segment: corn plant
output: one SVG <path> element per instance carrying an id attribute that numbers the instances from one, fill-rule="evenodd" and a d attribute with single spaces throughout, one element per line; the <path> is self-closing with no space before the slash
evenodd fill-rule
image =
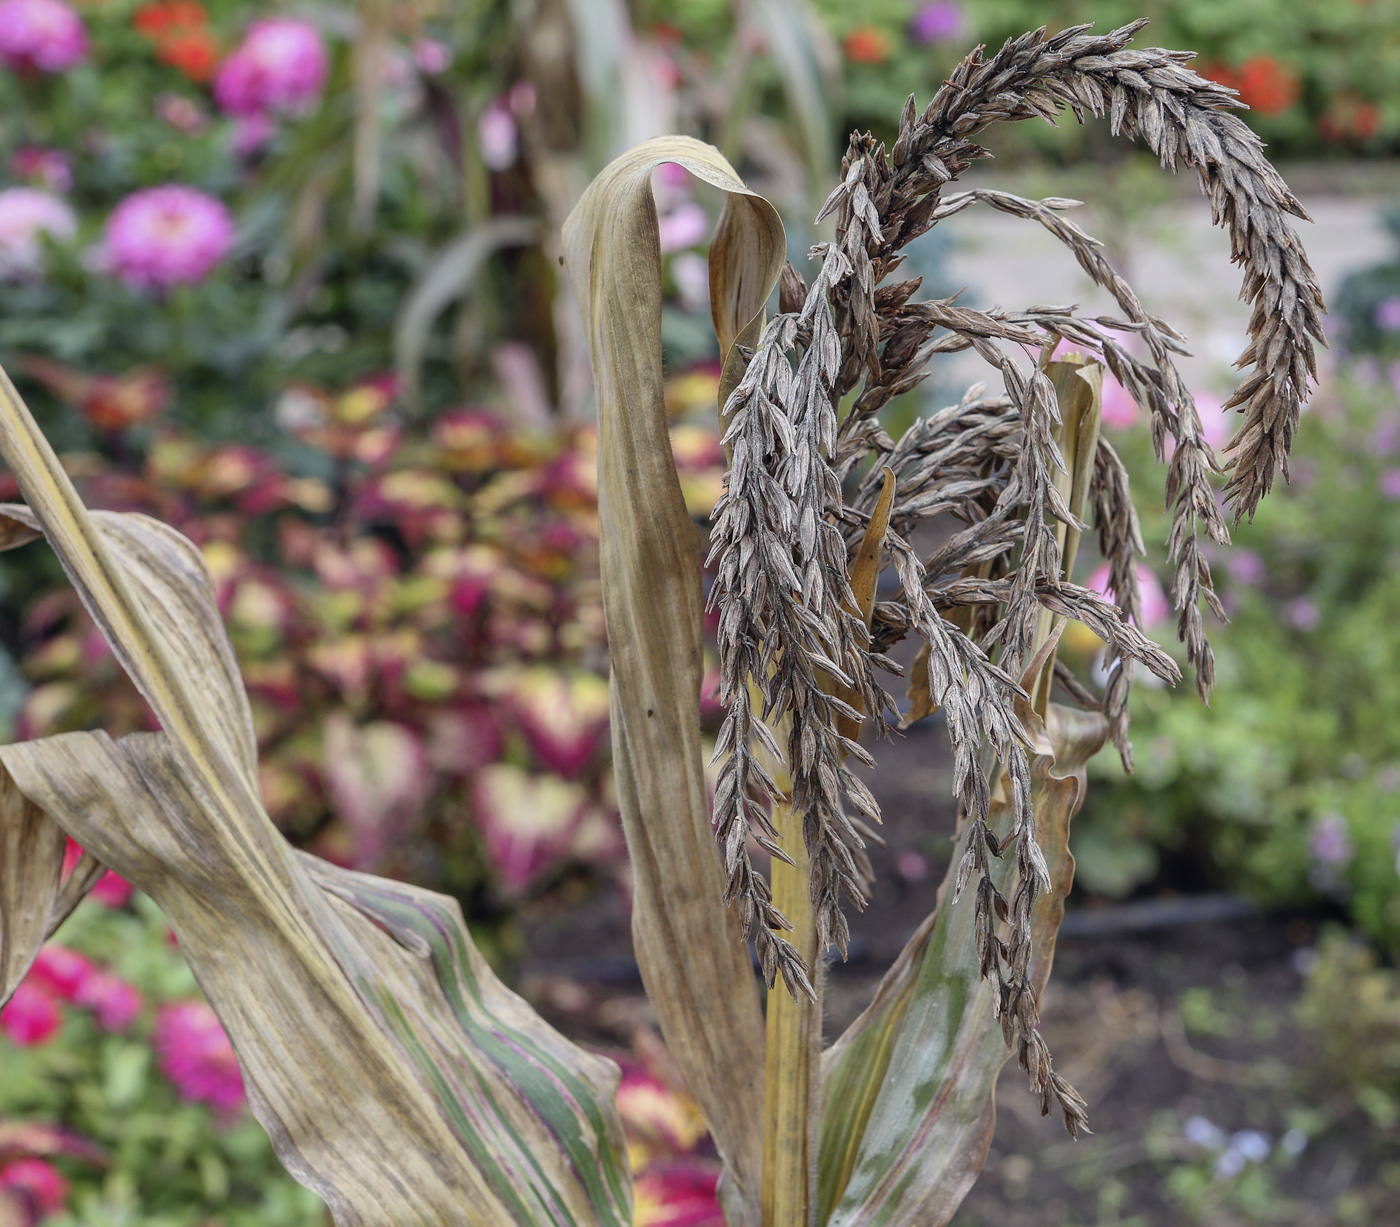
<path id="1" fill-rule="evenodd" d="M 996 1074 L 1014 1052 L 1046 1114 L 1057 1105 L 1071 1134 L 1086 1125 L 1086 1104 L 1054 1069 L 1036 1015 L 1074 867 L 1066 845 L 1088 758 L 1110 738 L 1128 760 L 1126 697 L 1135 665 L 1175 681 L 1178 665 L 1135 629 L 1138 530 L 1123 468 L 1098 427 L 1105 366 L 1150 411 L 1167 478 L 1179 629 L 1203 695 L 1214 680 L 1200 605 L 1217 610 L 1201 539 L 1229 540 L 1211 475 L 1220 471 L 1172 358 L 1183 338 L 1149 313 L 1057 201 L 947 188 L 982 151 L 972 139 L 992 122 L 1088 111 L 1194 171 L 1233 244 L 1254 309 L 1226 491 L 1237 517 L 1251 513 L 1281 467 L 1314 371 L 1322 298 L 1287 216 L 1305 214 L 1231 108 L 1232 92 L 1189 71 L 1184 53 L 1128 47 L 1141 22 L 1107 34 L 1037 31 L 965 60 L 922 113 L 910 98 L 891 150 L 854 134 L 828 205 L 836 238 L 813 249 L 811 282 L 786 262 L 783 225 L 716 150 L 684 136 L 651 140 L 600 173 L 564 226 L 564 257 L 577 292 L 596 377 L 603 590 L 611 654 L 613 767 L 635 877 L 634 934 L 638 962 L 666 1039 L 706 1117 L 724 1166 L 719 1196 L 731 1227 L 946 1223 L 975 1179 L 990 1141 Z M 0 446 L 27 502 L 0 508 L 4 546 L 43 536 L 160 724 L 158 734 L 75 733 L 0 748 L 0 992 L 8 997 L 46 937 L 109 866 L 160 904 L 239 1055 L 253 1108 L 290 1173 L 324 1197 L 338 1224 L 627 1224 L 631 1183 L 615 1103 L 616 1067 L 559 1037 L 488 970 L 451 900 L 293 852 L 263 810 L 247 702 L 198 549 L 149 517 L 87 511 L 8 380 L 0 381 Z M 661 267 L 651 172 L 674 161 L 727 194 L 710 253 L 712 313 L 724 360 L 720 402 L 729 473 L 709 534 L 725 705 L 714 805 L 707 798 L 698 708 L 702 650 L 701 548 L 670 458 L 661 366 Z M 841 899 L 864 906 L 877 807 L 849 761 L 871 764 L 874 737 L 940 708 L 952 741 L 962 844 L 931 912 L 849 1031 L 821 1051 L 822 958 L 847 942 Z M 890 281 L 906 244 L 952 213 L 983 203 L 1051 230 L 1117 302 L 1121 316 L 1086 319 L 1067 306 L 988 312 L 915 296 L 917 281 Z M 922 380 L 934 356 L 971 347 L 1001 378 L 890 439 L 876 413 Z M 1059 633 L 1075 617 L 1105 640 L 1109 681 L 1099 694 L 1055 659 Z M 1080 538 L 1092 527 L 1111 568 L 1116 604 L 1072 581 Z M 900 671 L 887 649 L 910 634 L 919 640 L 902 717 L 878 677 Z M 88 851 L 66 880 L 61 873 L 65 832 Z M 771 855 L 771 883 L 751 863 L 750 844 Z"/>

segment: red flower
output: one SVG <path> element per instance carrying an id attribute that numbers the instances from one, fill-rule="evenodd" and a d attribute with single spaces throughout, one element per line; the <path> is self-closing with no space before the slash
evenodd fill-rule
<path id="1" fill-rule="evenodd" d="M 156 59 L 178 69 L 193 81 L 204 83 L 211 79 L 218 64 L 218 49 L 208 28 L 208 13 L 196 0 L 160 0 L 137 8 L 133 18 L 134 28 L 156 41 Z"/>
<path id="2" fill-rule="evenodd" d="M 868 26 L 861 26 L 851 31 L 844 40 L 843 46 L 847 59 L 855 63 L 878 64 L 884 63 L 889 57 L 891 50 L 890 37 L 881 30 Z"/>
<path id="3" fill-rule="evenodd" d="M 1363 142 L 1378 136 L 1382 123 L 1382 113 L 1375 103 L 1368 101 L 1351 91 L 1346 91 L 1333 100 L 1318 122 L 1318 130 L 1323 139 L 1335 142 L 1348 141 Z"/>
<path id="4" fill-rule="evenodd" d="M 1264 115 L 1273 115 L 1285 111 L 1297 101 L 1301 92 L 1301 85 L 1297 74 L 1271 57 L 1261 55 L 1252 57 L 1240 66 L 1238 87 L 1242 101 L 1252 109 Z"/>

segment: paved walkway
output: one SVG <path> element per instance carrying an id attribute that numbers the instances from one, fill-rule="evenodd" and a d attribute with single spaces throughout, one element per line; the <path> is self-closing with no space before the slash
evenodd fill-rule
<path id="1" fill-rule="evenodd" d="M 1244 345 L 1249 310 L 1238 298 L 1240 271 L 1229 262 L 1228 236 L 1211 226 L 1208 205 L 1198 196 L 1181 196 L 1155 210 L 1126 232 L 1121 245 L 1127 260 L 1120 268 L 1150 311 L 1185 332 L 1193 356 L 1180 362 L 1193 388 L 1221 395 L 1233 386 L 1232 362 Z M 944 271 L 948 284 L 968 287 L 968 300 L 975 305 L 1019 308 L 1033 304 L 1074 302 L 1091 314 L 1118 314 L 1110 298 L 1083 274 L 1072 254 L 1036 223 L 1009 217 L 984 206 L 974 206 L 944 223 L 954 243 Z M 1396 198 L 1388 193 L 1320 194 L 1302 188 L 1299 195 L 1315 223 L 1295 223 L 1326 296 L 1334 296 L 1345 274 L 1394 257 L 1394 243 L 1380 222 L 1379 212 Z M 989 369 L 972 354 L 957 355 L 939 375 L 941 387 L 959 386 L 988 376 Z M 1103 235 L 1091 199 L 1068 215 L 1090 233 Z M 987 173 L 977 178 L 978 186 L 1003 186 Z"/>

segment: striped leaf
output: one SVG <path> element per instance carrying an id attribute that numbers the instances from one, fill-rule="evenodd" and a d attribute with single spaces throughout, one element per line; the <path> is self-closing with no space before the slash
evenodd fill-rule
<path id="1" fill-rule="evenodd" d="M 973 925 L 977 891 L 970 889 L 952 901 L 956 858 L 940 888 L 937 909 L 921 926 L 880 985 L 873 1003 L 824 1056 L 824 1105 L 819 1156 L 819 1223 L 845 1227 L 939 1227 L 948 1222 L 980 1172 L 994 1128 L 994 1084 L 1009 1053 L 1000 1026 L 993 1016 L 991 991 L 980 975 Z M 1047 980 L 1074 865 L 1068 846 L 1069 821 L 1083 799 L 1086 761 L 1102 746 L 1108 731 L 1103 716 L 1051 704 L 1041 729 L 1041 752 L 1031 760 L 1038 840 L 1050 869 L 1052 888 L 1040 896 L 1034 908 L 1031 978 L 1038 995 Z M 1010 807 L 1005 797 L 993 797 L 993 831 L 1009 829 Z M 999 889 L 1007 890 L 1015 864 L 1010 857 L 992 861 Z"/>
<path id="2" fill-rule="evenodd" d="M 247 701 L 201 554 L 180 534 L 144 516 L 87 512 L 12 386 L 0 374 L 0 447 L 29 504 L 0 507 L 0 543 L 43 533 L 121 663 L 151 705 L 163 731 L 113 740 L 102 733 L 77 733 L 0 748 L 0 819 L 8 833 L 33 814 L 11 802 L 13 791 L 159 903 L 237 1052 L 253 1110 L 291 1174 L 326 1199 L 338 1224 L 393 1227 L 457 1223 L 487 1226 L 629 1224 L 632 1193 L 615 1099 L 617 1067 L 568 1045 L 494 978 L 473 947 L 455 903 L 429 893 L 344 871 L 291 851 L 264 811 L 257 787 L 256 744 Z M 29 947 L 41 926 L 32 918 L 13 931 Z M 47 882 L 49 860 L 39 855 L 33 868 Z"/>
<path id="3" fill-rule="evenodd" d="M 673 161 L 728 195 L 710 250 L 711 308 L 731 387 L 744 360 L 738 343 L 752 337 L 785 258 L 784 228 L 770 204 L 747 190 L 718 151 L 688 137 L 649 140 L 611 163 L 591 185 L 564 226 L 565 259 L 580 305 L 595 376 L 599 429 L 600 548 L 604 606 L 612 663 L 611 706 L 614 773 L 634 877 L 633 935 L 639 966 L 664 1035 L 708 1123 L 725 1167 L 719 1193 L 731 1227 L 757 1227 L 761 1178 L 764 1029 L 758 991 L 735 915 L 723 906 L 721 866 L 711 833 L 699 725 L 702 643 L 700 540 L 683 499 L 670 449 L 663 392 L 661 337 L 661 258 L 651 174 L 658 165 Z"/>

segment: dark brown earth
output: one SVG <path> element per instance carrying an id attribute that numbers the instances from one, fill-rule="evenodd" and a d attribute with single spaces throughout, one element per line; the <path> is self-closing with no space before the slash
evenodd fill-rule
<path id="1" fill-rule="evenodd" d="M 1042 1028 L 1060 1069 L 1089 1101 L 1093 1136 L 1071 1141 L 1056 1118 L 1043 1118 L 1014 1064 L 1002 1072 L 996 1135 L 981 1178 L 954 1222 L 956 1227 L 1229 1227 L 1271 1224 L 1304 1227 L 1400 1225 L 1400 1139 L 1357 1109 L 1351 1089 L 1327 1084 L 1311 1034 L 1300 1027 L 1293 1011 L 1321 919 L 1259 915 L 1238 899 L 1185 895 L 1119 904 L 1074 895 L 1042 1010 Z M 885 816 L 886 848 L 872 850 L 879 881 L 869 910 L 851 918 L 852 958 L 829 971 L 826 1031 L 831 1039 L 865 1006 L 884 969 L 930 908 L 949 853 L 953 819 L 949 765 L 942 726 L 930 720 L 879 752 L 880 770 L 869 775 Z M 519 984 L 552 1021 L 581 1041 L 620 1047 L 652 1019 L 632 962 L 623 905 L 614 890 L 579 904 L 532 915 L 525 926 L 530 959 L 519 967 Z M 1214 1178 L 1220 1152 L 1189 1142 L 1182 1127 L 1195 1116 L 1213 1122 L 1227 1139 L 1247 1129 L 1267 1135 L 1271 1155 L 1232 1178 Z M 1278 1144 L 1290 1128 L 1307 1145 L 1294 1157 Z"/>

